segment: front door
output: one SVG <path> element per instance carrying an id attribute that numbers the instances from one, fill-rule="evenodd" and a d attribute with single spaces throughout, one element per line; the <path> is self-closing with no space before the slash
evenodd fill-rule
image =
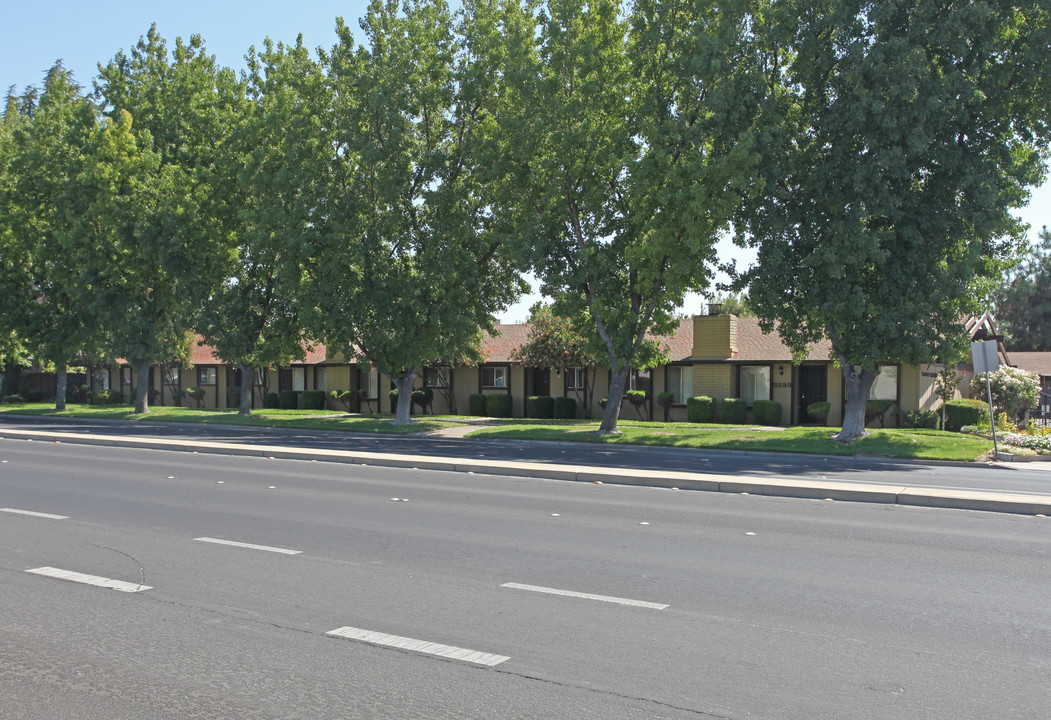
<path id="1" fill-rule="evenodd" d="M 799 409 L 798 420 L 799 424 L 807 424 L 815 422 L 807 413 L 808 406 L 812 403 L 823 402 L 827 401 L 827 365 L 802 365 L 799 369 L 798 405 Z"/>
<path id="2" fill-rule="evenodd" d="M 535 396 L 550 396 L 550 368 L 531 368 L 530 373 L 529 394 Z"/>

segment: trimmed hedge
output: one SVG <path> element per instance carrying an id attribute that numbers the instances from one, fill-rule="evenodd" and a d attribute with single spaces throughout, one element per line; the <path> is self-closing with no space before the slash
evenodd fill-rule
<path id="1" fill-rule="evenodd" d="M 827 418 L 831 409 L 831 404 L 826 401 L 821 402 L 811 403 L 807 406 L 806 414 L 814 421 L 821 423 L 827 423 Z"/>
<path id="2" fill-rule="evenodd" d="M 576 399 L 568 397 L 555 397 L 553 404 L 553 419 L 575 419 L 577 414 L 576 405 Z"/>
<path id="3" fill-rule="evenodd" d="M 38 403 L 42 401 L 44 396 L 43 391 L 36 389 L 28 389 L 24 394 L 26 402 L 31 403 Z"/>
<path id="4" fill-rule="evenodd" d="M 899 420 L 900 428 L 933 429 L 938 429 L 939 417 L 938 413 L 930 410 L 917 409 L 900 413 Z"/>
<path id="5" fill-rule="evenodd" d="M 715 421 L 716 407 L 715 402 L 711 397 L 703 396 L 692 397 L 687 399 L 687 421 L 693 423 L 709 423 Z"/>
<path id="6" fill-rule="evenodd" d="M 719 412 L 719 422 L 729 424 L 742 424 L 745 422 L 746 408 L 745 400 L 738 398 L 726 398 L 722 400 Z"/>
<path id="7" fill-rule="evenodd" d="M 953 399 L 945 404 L 946 430 L 958 432 L 965 426 L 975 426 L 989 423 L 989 410 L 987 404 L 978 399 Z"/>
<path id="8" fill-rule="evenodd" d="M 528 417 L 536 419 L 552 419 L 554 416 L 554 405 L 555 399 L 551 396 L 531 396 L 527 398 L 526 404 Z"/>
<path id="9" fill-rule="evenodd" d="M 469 415 L 481 417 L 486 415 L 486 394 L 474 393 L 469 395 L 468 407 Z"/>
<path id="10" fill-rule="evenodd" d="M 92 394 L 92 405 L 118 405 L 123 404 L 123 396 L 120 390 L 100 390 Z"/>
<path id="11" fill-rule="evenodd" d="M 490 417 L 511 417 L 513 409 L 513 399 L 511 395 L 506 393 L 500 393 L 498 394 L 489 394 L 485 395 L 486 401 L 486 414 Z"/>
<path id="12" fill-rule="evenodd" d="M 755 400 L 753 407 L 753 420 L 757 425 L 770 426 L 775 426 L 780 424 L 782 417 L 782 407 L 781 403 L 769 400 Z"/>
<path id="13" fill-rule="evenodd" d="M 886 400 L 870 400 L 866 402 L 865 421 L 865 425 L 868 426 L 870 422 L 879 419 L 881 427 L 885 427 L 884 414 L 896 404 L 892 401 Z"/>
<path id="14" fill-rule="evenodd" d="M 322 390 L 307 390 L 302 392 L 302 405 L 303 409 L 322 410 L 325 408 L 326 398 L 326 393 Z"/>
<path id="15" fill-rule="evenodd" d="M 298 409 L 299 392 L 292 390 L 279 391 L 279 405 L 280 409 Z"/>
<path id="16" fill-rule="evenodd" d="M 281 408 L 279 394 L 271 392 L 265 395 L 264 400 L 264 409 L 277 409 Z"/>

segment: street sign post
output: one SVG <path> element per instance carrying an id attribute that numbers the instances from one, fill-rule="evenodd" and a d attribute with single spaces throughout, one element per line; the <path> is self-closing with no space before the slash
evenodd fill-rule
<path id="1" fill-rule="evenodd" d="M 975 373 L 986 373 L 987 395 L 990 413 L 990 421 L 994 446 L 994 458 L 999 456 L 995 430 L 996 420 L 991 395 L 990 373 L 997 371 L 1000 366 L 996 340 L 972 342 L 972 362 Z"/>

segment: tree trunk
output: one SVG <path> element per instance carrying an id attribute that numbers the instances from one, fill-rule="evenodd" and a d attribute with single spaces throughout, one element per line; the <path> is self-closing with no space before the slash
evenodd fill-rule
<path id="1" fill-rule="evenodd" d="M 841 358 L 841 365 L 845 386 L 846 404 L 841 432 L 835 438 L 836 442 L 849 443 L 856 439 L 867 435 L 864 425 L 867 401 L 872 386 L 881 369 L 877 366 L 873 369 L 863 369 L 859 374 L 845 359 Z"/>
<path id="2" fill-rule="evenodd" d="M 411 418 L 412 396 L 412 392 L 419 366 L 415 366 L 409 370 L 405 372 L 399 377 L 389 376 L 398 392 L 398 398 L 396 415 L 393 424 L 396 425 L 406 425 L 414 422 Z"/>
<path id="3" fill-rule="evenodd" d="M 135 405 L 134 414 L 143 414 L 149 412 L 148 399 L 149 382 L 150 364 L 148 360 L 143 360 L 136 365 L 137 385 L 135 395 Z"/>
<path id="4" fill-rule="evenodd" d="M 617 423 L 627 378 L 630 369 L 626 362 L 623 367 L 611 373 L 611 379 L 607 397 L 607 403 L 599 429 L 598 434 L 609 434 L 617 432 Z"/>
<path id="5" fill-rule="evenodd" d="M 240 391 L 238 414 L 240 416 L 250 416 L 252 409 L 252 392 L 254 385 L 254 371 L 253 367 L 242 362 L 239 366 L 241 374 L 241 393 Z"/>
<path id="6" fill-rule="evenodd" d="M 66 410 L 66 397 L 68 381 L 67 361 L 61 360 L 56 365 L 56 390 L 55 407 L 56 411 L 62 411 Z"/>

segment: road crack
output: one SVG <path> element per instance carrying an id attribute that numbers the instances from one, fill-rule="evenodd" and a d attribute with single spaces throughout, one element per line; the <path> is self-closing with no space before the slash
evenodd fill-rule
<path id="1" fill-rule="evenodd" d="M 98 545 L 90 543 L 86 543 L 88 546 L 110 551 L 111 551 L 122 555 L 133 561 L 138 568 L 140 576 L 140 580 L 139 589 L 146 585 L 144 568 L 140 562 L 133 556 L 121 550 L 105 546 Z"/>

